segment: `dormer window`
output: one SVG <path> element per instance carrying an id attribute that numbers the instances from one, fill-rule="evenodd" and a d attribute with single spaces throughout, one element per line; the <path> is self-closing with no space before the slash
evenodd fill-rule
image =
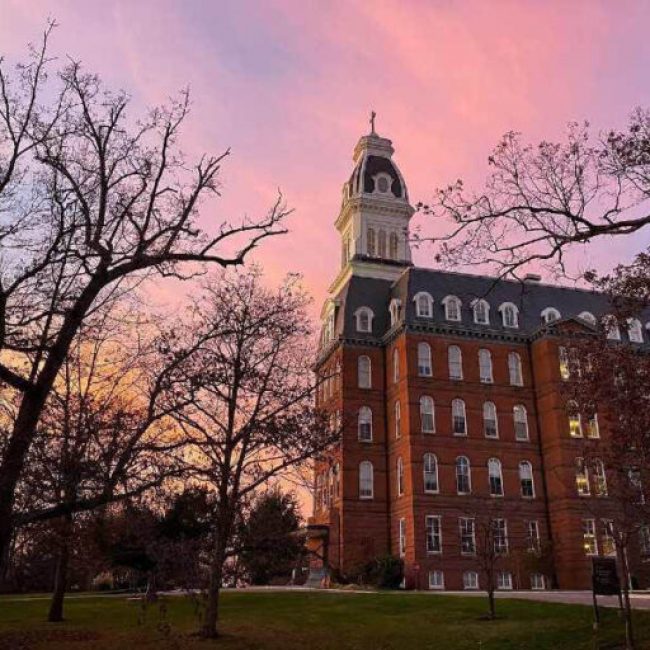
<path id="1" fill-rule="evenodd" d="M 509 328 L 518 328 L 518 308 L 512 303 L 504 303 L 498 308 L 502 315 L 503 326 Z"/>
<path id="2" fill-rule="evenodd" d="M 610 314 L 605 316 L 602 322 L 605 332 L 607 339 L 612 340 L 620 340 L 621 336 L 620 331 L 616 317 Z"/>
<path id="3" fill-rule="evenodd" d="M 591 312 L 587 311 L 582 311 L 578 316 L 578 318 L 594 327 L 597 325 L 597 320 L 595 316 Z"/>
<path id="4" fill-rule="evenodd" d="M 363 333 L 372 333 L 372 323 L 374 316 L 374 314 L 370 308 L 366 307 L 361 307 L 355 312 L 356 324 L 356 331 Z"/>
<path id="5" fill-rule="evenodd" d="M 639 320 L 635 319 L 628 319 L 627 323 L 627 327 L 628 335 L 630 342 L 639 343 L 643 343 L 643 337 L 642 326 Z"/>
<path id="6" fill-rule="evenodd" d="M 462 303 L 458 297 L 451 295 L 446 297 L 442 300 L 445 310 L 445 316 L 446 320 L 451 321 L 459 322 L 461 319 L 461 307 Z"/>
<path id="7" fill-rule="evenodd" d="M 559 311 L 552 307 L 548 307 L 542 311 L 541 314 L 542 321 L 546 324 L 549 324 L 560 319 L 561 315 Z"/>
<path id="8" fill-rule="evenodd" d="M 433 300 L 430 294 L 426 292 L 420 292 L 413 297 L 416 308 L 416 316 L 423 318 L 431 318 L 433 314 Z"/>
<path id="9" fill-rule="evenodd" d="M 474 323 L 484 325 L 489 325 L 489 312 L 490 308 L 489 304 L 486 300 L 482 299 L 478 299 L 473 302 L 473 309 Z"/>
<path id="10" fill-rule="evenodd" d="M 401 301 L 398 299 L 392 299 L 389 307 L 390 319 L 391 327 L 393 327 L 398 323 L 399 319 L 399 314 L 401 305 Z"/>

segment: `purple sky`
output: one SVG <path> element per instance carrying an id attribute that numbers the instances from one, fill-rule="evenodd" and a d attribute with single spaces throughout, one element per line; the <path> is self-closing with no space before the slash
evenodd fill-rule
<path id="1" fill-rule="evenodd" d="M 339 207 L 341 185 L 351 170 L 352 149 L 359 136 L 368 130 L 368 112 L 377 110 L 377 131 L 392 140 L 413 201 L 430 199 L 433 188 L 462 176 L 475 184 L 484 178 L 486 157 L 503 132 L 515 128 L 533 140 L 561 138 L 567 121 L 588 119 L 597 127 L 623 126 L 632 107 L 650 104 L 650 2 L 547 1 L 413 2 L 350 1 L 228 2 L 189 0 L 77 1 L 0 0 L 0 53 L 14 60 L 23 55 L 27 41 L 37 39 L 49 15 L 61 23 L 54 40 L 54 52 L 82 60 L 89 70 L 98 72 L 110 87 L 121 87 L 133 94 L 136 108 L 158 103 L 189 83 L 194 102 L 184 147 L 195 154 L 233 148 L 223 174 L 223 199 L 203 215 L 206 222 L 261 213 L 270 205 L 279 186 L 295 211 L 290 221 L 291 235 L 266 243 L 258 255 L 273 280 L 290 270 L 304 273 L 307 285 L 319 304 L 338 268 L 339 244 L 333 224 Z M 641 235 L 591 249 L 585 260 L 604 268 L 649 244 L 649 235 Z M 425 247 L 414 256 L 419 265 L 433 265 L 431 251 Z M 418 219 L 428 233 L 433 224 Z"/>

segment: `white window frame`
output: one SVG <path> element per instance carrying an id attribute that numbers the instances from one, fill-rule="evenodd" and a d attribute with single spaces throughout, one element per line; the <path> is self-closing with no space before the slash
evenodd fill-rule
<path id="1" fill-rule="evenodd" d="M 462 436 L 464 437 L 468 435 L 468 430 L 466 408 L 465 401 L 459 398 L 452 399 L 452 432 L 454 436 Z M 461 416 L 463 421 L 463 430 L 456 431 L 456 422 L 460 420 Z"/>
<path id="2" fill-rule="evenodd" d="M 372 389 L 372 363 L 370 357 L 366 355 L 360 355 L 357 359 L 357 372 L 358 388 L 365 389 Z M 367 362 L 367 369 L 363 367 Z"/>
<path id="3" fill-rule="evenodd" d="M 493 383 L 493 369 L 492 356 L 490 350 L 482 347 L 478 352 L 479 364 L 479 374 L 480 382 L 489 384 Z"/>
<path id="4" fill-rule="evenodd" d="M 396 478 L 397 496 L 400 497 L 404 496 L 404 464 L 403 459 L 400 455 L 396 462 Z"/>
<path id="5" fill-rule="evenodd" d="M 634 318 L 629 318 L 627 321 L 627 329 L 629 341 L 633 343 L 644 343 L 643 332 L 643 328 L 641 323 L 638 319 Z"/>
<path id="6" fill-rule="evenodd" d="M 479 576 L 477 571 L 473 570 L 468 570 L 463 573 L 463 590 L 474 591 L 479 590 Z"/>
<path id="7" fill-rule="evenodd" d="M 560 311 L 553 307 L 547 307 L 542 311 L 540 315 L 542 320 L 545 324 L 549 324 L 556 321 L 561 319 L 561 315 Z"/>
<path id="8" fill-rule="evenodd" d="M 608 489 L 606 472 L 603 461 L 599 458 L 594 459 L 592 464 L 593 468 L 593 478 L 595 495 L 599 497 L 608 497 Z"/>
<path id="9" fill-rule="evenodd" d="M 520 493 L 522 498 L 529 499 L 534 499 L 536 496 L 533 467 L 531 462 L 527 460 L 522 460 L 518 466 L 518 471 L 520 486 Z M 525 494 L 524 485 L 524 481 L 529 481 L 530 483 L 531 494 Z"/>
<path id="10" fill-rule="evenodd" d="M 484 436 L 489 439 L 498 439 L 499 437 L 498 414 L 496 406 L 493 401 L 487 401 L 483 403 L 482 411 L 483 417 L 483 424 Z M 487 425 L 488 421 L 493 422 L 494 426 L 494 435 L 488 435 Z M 487 417 L 492 416 L 494 417 Z"/>
<path id="11" fill-rule="evenodd" d="M 426 452 L 423 456 L 423 485 L 425 494 L 435 494 L 439 493 L 438 459 L 434 453 Z M 433 476 L 435 488 L 428 488 L 427 483 L 428 479 Z M 426 469 L 431 467 L 431 461 L 433 464 L 433 469 Z"/>
<path id="12" fill-rule="evenodd" d="M 616 540 L 612 530 L 614 525 L 612 520 L 602 520 L 602 525 L 601 544 L 602 554 L 607 557 L 616 557 L 617 553 L 616 548 Z"/>
<path id="13" fill-rule="evenodd" d="M 514 303 L 510 302 L 505 302 L 500 305 L 498 309 L 501 314 L 503 327 L 511 329 L 517 329 L 519 326 L 519 309 Z M 507 317 L 508 313 L 512 313 L 512 321 Z"/>
<path id="14" fill-rule="evenodd" d="M 475 519 L 471 517 L 459 517 L 460 548 L 461 555 L 466 556 L 472 556 L 476 555 L 476 530 Z M 464 550 L 464 540 L 468 542 L 468 538 L 471 543 L 471 550 Z"/>
<path id="15" fill-rule="evenodd" d="M 415 304 L 416 316 L 420 318 L 433 318 L 433 304 L 434 302 L 432 296 L 427 292 L 419 292 L 413 297 L 413 301 Z"/>
<path id="16" fill-rule="evenodd" d="M 488 470 L 489 490 L 490 496 L 495 497 L 503 497 L 504 495 L 503 474 L 501 461 L 497 458 L 493 457 L 488 459 L 487 466 Z M 498 485 L 499 487 L 498 491 L 493 490 Z M 497 472 L 493 471 L 496 467 Z"/>
<path id="17" fill-rule="evenodd" d="M 365 405 L 358 410 L 358 440 L 361 442 L 373 442 L 373 418 L 372 409 Z M 367 425 L 367 435 L 364 431 L 364 426 Z"/>
<path id="18" fill-rule="evenodd" d="M 435 422 L 435 403 L 432 397 L 424 395 L 420 397 L 419 405 L 420 419 L 420 428 L 422 433 L 435 433 L 436 429 Z M 430 411 L 426 409 L 430 405 Z M 431 427 L 429 424 L 428 419 L 430 419 Z"/>
<path id="19" fill-rule="evenodd" d="M 506 570 L 502 570 L 497 573 L 497 589 L 500 590 L 511 591 L 513 588 L 512 573 Z"/>
<path id="20" fill-rule="evenodd" d="M 592 439 L 600 439 L 600 430 L 599 425 L 598 416 L 597 412 L 594 412 L 591 417 L 588 418 L 587 425 L 587 438 Z"/>
<path id="21" fill-rule="evenodd" d="M 582 419 L 578 405 L 574 400 L 569 400 L 566 405 L 569 428 L 569 436 L 572 438 L 583 438 L 584 434 L 582 426 Z"/>
<path id="22" fill-rule="evenodd" d="M 431 347 L 429 343 L 421 341 L 417 346 L 417 354 L 418 376 L 423 377 L 432 377 L 432 362 Z"/>
<path id="23" fill-rule="evenodd" d="M 591 518 L 582 519 L 583 541 L 583 547 L 585 554 L 590 557 L 598 555 L 598 543 L 596 529 L 595 519 Z"/>
<path id="24" fill-rule="evenodd" d="M 462 381 L 464 376 L 463 369 L 463 362 L 462 349 L 456 345 L 450 345 L 447 350 L 448 362 L 448 369 L 449 379 L 453 381 Z"/>
<path id="25" fill-rule="evenodd" d="M 529 441 L 530 435 L 527 410 L 525 406 L 521 404 L 517 404 L 513 406 L 513 420 L 515 436 L 515 440 L 521 442 Z"/>
<path id="26" fill-rule="evenodd" d="M 570 380 L 570 360 L 569 353 L 566 347 L 562 346 L 558 346 L 558 363 L 560 378 L 564 381 Z"/>
<path id="27" fill-rule="evenodd" d="M 589 475 L 589 471 L 583 457 L 579 457 L 575 459 L 575 478 L 576 490 L 579 497 L 587 497 L 591 496 L 591 492 Z"/>
<path id="28" fill-rule="evenodd" d="M 536 591 L 541 591 L 546 589 L 546 579 L 544 575 L 540 573 L 534 573 L 530 574 L 531 590 Z"/>
<path id="29" fill-rule="evenodd" d="M 603 317 L 602 322 L 602 326 L 605 332 L 606 338 L 609 340 L 621 341 L 621 334 L 617 319 L 613 314 L 608 314 Z"/>
<path id="30" fill-rule="evenodd" d="M 508 359 L 509 381 L 511 386 L 523 386 L 523 368 L 521 356 L 518 352 L 514 351 L 508 352 Z"/>
<path id="31" fill-rule="evenodd" d="M 398 535 L 399 533 L 399 553 L 400 557 L 404 557 L 406 553 L 406 518 L 400 518 L 398 526 L 399 526 Z"/>
<path id="32" fill-rule="evenodd" d="M 356 331 L 360 333 L 372 333 L 372 329 L 374 316 L 374 312 L 368 307 L 364 306 L 357 309 L 354 314 L 356 321 Z M 362 319 L 365 315 L 367 318 L 367 327 L 362 327 Z"/>
<path id="33" fill-rule="evenodd" d="M 371 461 L 364 460 L 359 463 L 358 471 L 359 473 L 359 500 L 370 500 L 374 499 L 374 467 Z M 369 472 L 367 475 L 363 475 L 365 470 Z"/>
<path id="34" fill-rule="evenodd" d="M 455 465 L 456 491 L 458 495 L 467 495 L 472 493 L 471 464 L 467 456 L 461 455 L 456 458 Z M 467 490 L 459 490 L 459 478 L 462 476 L 467 478 Z M 461 473 L 460 468 L 465 467 L 464 473 Z"/>
<path id="35" fill-rule="evenodd" d="M 438 555 L 442 553 L 442 536 L 441 515 L 425 515 L 425 547 L 428 555 Z"/>
<path id="36" fill-rule="evenodd" d="M 390 323 L 391 328 L 396 326 L 399 322 L 400 314 L 401 301 L 395 298 L 390 301 L 389 307 Z"/>
<path id="37" fill-rule="evenodd" d="M 393 349 L 393 382 L 398 383 L 400 379 L 400 357 L 398 348 Z"/>
<path id="38" fill-rule="evenodd" d="M 539 552 L 541 545 L 541 540 L 540 529 L 538 520 L 528 520 L 526 523 L 527 550 L 533 552 Z"/>
<path id="39" fill-rule="evenodd" d="M 429 580 L 428 582 L 430 590 L 445 590 L 444 577 L 444 573 L 441 569 L 437 569 L 429 572 Z M 434 579 L 434 575 L 436 579 Z"/>
<path id="40" fill-rule="evenodd" d="M 366 252 L 369 257 L 376 257 L 377 253 L 377 249 L 376 232 L 373 226 L 368 226 L 366 230 Z"/>
<path id="41" fill-rule="evenodd" d="M 578 316 L 579 319 L 592 326 L 592 327 L 596 327 L 598 322 L 596 317 L 592 313 L 588 311 L 582 311 Z"/>
<path id="42" fill-rule="evenodd" d="M 402 436 L 401 426 L 401 405 L 399 400 L 396 400 L 394 407 L 394 426 L 395 438 L 398 439 Z"/>
<path id="43" fill-rule="evenodd" d="M 462 302 L 456 295 L 449 295 L 444 297 L 441 303 L 443 304 L 445 312 L 445 320 L 452 322 L 461 322 L 462 318 Z"/>
<path id="44" fill-rule="evenodd" d="M 490 305 L 486 300 L 482 299 L 477 299 L 472 302 L 473 318 L 473 323 L 481 325 L 490 325 Z M 480 311 L 480 307 L 484 308 L 485 319 L 483 320 L 479 318 Z"/>

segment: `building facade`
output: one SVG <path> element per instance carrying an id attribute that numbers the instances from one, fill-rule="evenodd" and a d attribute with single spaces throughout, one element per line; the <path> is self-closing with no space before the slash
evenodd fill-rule
<path id="1" fill-rule="evenodd" d="M 413 213 L 404 179 L 393 160 L 392 143 L 374 132 L 360 139 L 354 151 L 354 170 L 343 188 L 341 211 L 335 224 L 341 236 L 341 266 L 322 310 L 322 343 L 316 370 L 321 379 L 318 401 L 342 430 L 340 444 L 315 464 L 313 527 L 322 533 L 323 557 L 332 571 L 345 574 L 378 555 L 393 554 L 404 559 L 407 587 L 457 590 L 482 588 L 480 556 L 487 523 L 501 550 L 496 566 L 499 589 L 590 588 L 592 555 L 613 555 L 613 542 L 589 502 L 603 497 L 603 477 L 585 473 L 579 465 L 581 438 L 608 438 L 596 414 L 570 414 L 563 386 L 569 372 L 566 358 L 571 336 L 595 329 L 609 310 L 606 298 L 595 292 L 542 284 L 536 275 L 519 282 L 413 267 L 409 243 L 409 222 Z M 645 556 L 650 550 L 647 539 L 640 539 L 630 553 L 634 584 L 647 587 Z M 650 336 L 639 321 L 626 332 L 610 332 L 632 345 L 645 345 Z"/>

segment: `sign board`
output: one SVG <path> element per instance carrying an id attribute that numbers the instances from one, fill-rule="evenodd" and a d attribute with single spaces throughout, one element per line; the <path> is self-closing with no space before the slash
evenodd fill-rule
<path id="1" fill-rule="evenodd" d="M 594 557 L 592 560 L 592 583 L 594 595 L 616 595 L 620 593 L 620 584 L 618 576 L 616 560 L 613 558 Z"/>

